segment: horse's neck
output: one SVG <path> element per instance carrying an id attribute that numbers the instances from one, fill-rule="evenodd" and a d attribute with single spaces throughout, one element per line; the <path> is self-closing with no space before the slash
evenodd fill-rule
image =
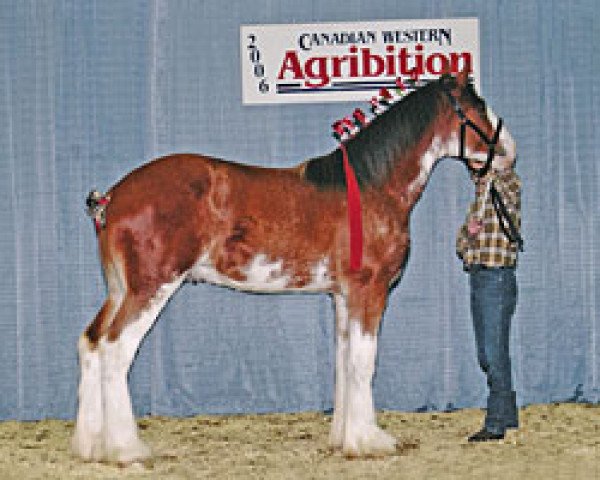
<path id="1" fill-rule="evenodd" d="M 452 150 L 458 143 L 454 135 L 447 134 L 443 135 L 435 134 L 430 134 L 425 141 L 419 143 L 399 154 L 395 162 L 395 166 L 385 187 L 391 196 L 397 199 L 403 208 L 411 208 L 418 200 L 428 181 L 435 164 L 442 158 L 451 154 Z"/>

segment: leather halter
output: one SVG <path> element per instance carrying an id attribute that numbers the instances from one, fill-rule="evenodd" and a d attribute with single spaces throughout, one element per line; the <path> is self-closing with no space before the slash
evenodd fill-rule
<path id="1" fill-rule="evenodd" d="M 495 155 L 495 150 L 503 124 L 502 118 L 499 118 L 497 127 L 491 139 L 471 120 L 465 114 L 457 99 L 448 90 L 444 90 L 447 95 L 454 110 L 460 120 L 460 140 L 459 155 L 451 158 L 455 158 L 465 163 L 465 164 L 470 171 L 480 177 L 485 176 L 491 167 L 492 162 Z M 485 165 L 478 169 L 470 165 L 468 161 L 469 159 L 465 157 L 465 143 L 467 127 L 472 129 L 483 141 L 488 146 L 488 156 Z"/>
<path id="2" fill-rule="evenodd" d="M 496 129 L 491 139 L 471 120 L 465 114 L 457 99 L 447 90 L 445 91 L 455 112 L 460 120 L 460 139 L 459 156 L 452 157 L 464 162 L 469 171 L 480 178 L 484 177 L 490 169 L 495 153 L 496 146 L 498 142 L 500 133 L 503 126 L 503 120 L 499 117 Z M 500 194 L 497 190 L 492 182 L 490 186 L 490 192 L 494 209 L 499 220 L 501 230 L 511 243 L 515 243 L 520 252 L 524 250 L 522 237 L 513 222 Z M 466 132 L 467 126 L 478 134 L 478 135 L 488 147 L 488 156 L 485 165 L 480 168 L 475 168 L 469 164 L 469 160 L 465 155 L 465 144 Z"/>

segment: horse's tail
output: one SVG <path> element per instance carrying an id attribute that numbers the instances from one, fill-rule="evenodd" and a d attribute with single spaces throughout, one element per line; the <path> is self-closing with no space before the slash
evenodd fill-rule
<path id="1" fill-rule="evenodd" d="M 91 217 L 94 222 L 97 233 L 106 226 L 106 208 L 110 201 L 110 196 L 107 194 L 103 194 L 96 190 L 92 190 L 88 195 L 86 199 L 86 212 Z"/>

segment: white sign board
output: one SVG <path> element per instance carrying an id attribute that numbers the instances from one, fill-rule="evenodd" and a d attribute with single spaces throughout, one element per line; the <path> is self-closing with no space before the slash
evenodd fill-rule
<path id="1" fill-rule="evenodd" d="M 439 77 L 444 72 L 456 73 L 467 68 L 478 87 L 480 62 L 479 55 L 479 27 L 477 18 L 402 20 L 393 21 L 272 25 L 247 25 L 240 28 L 243 104 L 258 104 L 349 101 L 370 99 L 383 87 L 394 88 L 400 78 L 403 87 L 414 88 Z"/>

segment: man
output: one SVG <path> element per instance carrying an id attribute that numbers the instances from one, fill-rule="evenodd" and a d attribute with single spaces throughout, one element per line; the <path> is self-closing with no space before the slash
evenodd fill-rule
<path id="1" fill-rule="evenodd" d="M 507 428 L 518 428 L 518 413 L 511 375 L 511 362 L 509 352 L 509 338 L 511 319 L 515 310 L 517 298 L 517 288 L 515 272 L 518 251 L 521 247 L 520 224 L 521 183 L 512 165 L 499 171 L 493 170 L 481 177 L 477 173 L 477 165 L 472 165 L 472 178 L 475 184 L 476 197 L 469 209 L 465 223 L 459 231 L 457 239 L 457 253 L 469 275 L 471 312 L 473 320 L 479 365 L 486 375 L 489 391 L 485 421 L 482 429 L 469 437 L 469 443 L 503 439 Z"/>

